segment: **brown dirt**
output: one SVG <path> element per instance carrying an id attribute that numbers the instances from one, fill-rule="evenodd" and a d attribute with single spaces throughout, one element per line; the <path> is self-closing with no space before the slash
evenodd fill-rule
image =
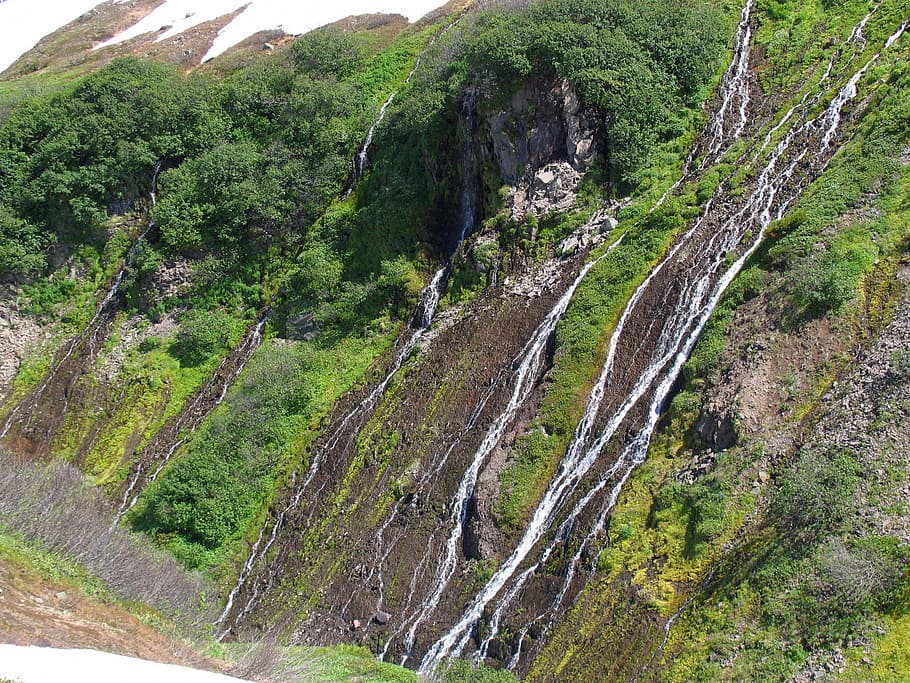
<path id="1" fill-rule="evenodd" d="M 186 644 L 165 636 L 144 624 L 118 605 L 89 598 L 81 589 L 69 582 L 50 580 L 33 570 L 6 557 L 0 557 L 0 642 L 23 645 L 69 648 L 88 648 L 165 663 L 211 668 L 213 663 L 201 657 Z"/>

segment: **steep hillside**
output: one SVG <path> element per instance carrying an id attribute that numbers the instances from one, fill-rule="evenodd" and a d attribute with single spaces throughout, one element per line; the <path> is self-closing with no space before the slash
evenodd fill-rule
<path id="1" fill-rule="evenodd" d="M 6 279 L 1 442 L 29 460 L 67 459 L 93 478 L 119 524 L 140 532 L 216 585 L 215 636 L 224 643 L 272 638 L 293 645 L 359 644 L 386 660 L 452 681 L 471 677 L 460 657 L 533 680 L 907 680 L 908 560 L 908 426 L 910 113 L 907 2 L 544 1 L 465 6 L 407 30 L 313 32 L 266 55 L 186 75 L 150 61 L 118 60 L 52 94 L 25 99 L 5 113 L 0 130 L 0 271 Z"/>

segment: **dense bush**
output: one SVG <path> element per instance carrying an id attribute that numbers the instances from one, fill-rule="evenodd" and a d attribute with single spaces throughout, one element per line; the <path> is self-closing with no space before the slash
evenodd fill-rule
<path id="1" fill-rule="evenodd" d="M 29 274 L 42 271 L 47 265 L 46 252 L 55 241 L 54 235 L 40 229 L 15 215 L 10 208 L 0 203 L 0 277 L 15 273 Z"/>
<path id="2" fill-rule="evenodd" d="M 698 96 L 715 71 L 728 34 L 724 16 L 709 3 L 648 0 L 644 2 L 584 0 L 552 0 L 534 3 L 524 11 L 502 10 L 485 13 L 464 43 L 464 59 L 468 73 L 481 83 L 490 83 L 484 90 L 489 98 L 505 98 L 517 83 L 529 77 L 560 76 L 574 82 L 586 103 L 600 110 L 606 124 L 610 172 L 614 180 L 627 179 L 643 164 L 656 141 L 682 132 L 679 113 L 699 100 Z"/>
<path id="3" fill-rule="evenodd" d="M 120 200 L 147 196 L 153 168 L 160 159 L 179 159 L 205 148 L 227 132 L 211 87 L 202 80 L 185 78 L 168 66 L 124 58 L 82 80 L 75 87 L 50 98 L 27 101 L 14 110 L 0 130 L 0 197 L 22 218 L 64 239 L 86 240 L 106 217 L 108 205 Z"/>
<path id="4" fill-rule="evenodd" d="M 180 325 L 176 339 L 171 349 L 174 355 L 186 366 L 192 367 L 200 364 L 213 354 L 226 351 L 235 322 L 230 316 L 223 312 L 190 311 L 181 316 Z"/>
<path id="5" fill-rule="evenodd" d="M 205 556 L 192 549 L 214 550 L 239 531 L 270 492 L 275 469 L 280 462 L 293 432 L 290 425 L 301 416 L 310 417 L 313 402 L 319 399 L 318 392 L 306 383 L 307 373 L 319 361 L 307 347 L 270 346 L 251 360 L 236 390 L 230 395 L 224 408 L 215 414 L 194 440 L 189 455 L 177 461 L 161 480 L 149 489 L 135 521 L 138 527 L 166 538 L 173 535 L 185 541 L 179 548 L 181 559 L 194 566 L 207 564 Z"/>

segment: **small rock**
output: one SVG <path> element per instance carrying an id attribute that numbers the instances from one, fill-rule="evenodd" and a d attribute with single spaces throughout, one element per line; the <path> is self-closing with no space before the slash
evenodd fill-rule
<path id="1" fill-rule="evenodd" d="M 385 611 L 379 610 L 375 616 L 375 621 L 380 625 L 384 625 L 388 624 L 391 618 L 391 614 Z"/>
<path id="2" fill-rule="evenodd" d="M 56 598 L 59 600 L 65 600 L 67 597 L 67 593 L 62 591 L 55 593 Z"/>
<path id="3" fill-rule="evenodd" d="M 356 631 L 360 629 L 362 625 L 360 620 L 358 619 L 353 619 L 351 626 L 352 631 Z"/>

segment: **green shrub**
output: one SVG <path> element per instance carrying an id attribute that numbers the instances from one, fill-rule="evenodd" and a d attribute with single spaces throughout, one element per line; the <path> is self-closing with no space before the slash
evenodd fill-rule
<path id="1" fill-rule="evenodd" d="M 179 359 L 184 366 L 193 367 L 200 365 L 213 354 L 227 350 L 236 323 L 232 317 L 223 311 L 194 311 L 187 312 L 181 316 L 179 330 L 170 350 L 175 357 Z"/>
<path id="2" fill-rule="evenodd" d="M 772 513 L 786 532 L 792 535 L 794 542 L 807 537 L 813 538 L 838 529 L 848 520 L 855 509 L 854 495 L 858 483 L 859 467 L 854 453 L 846 450 L 804 450 L 794 466 L 784 477 L 778 493 L 771 505 Z"/>
<path id="3" fill-rule="evenodd" d="M 479 666 L 463 660 L 452 660 L 441 665 L 434 673 L 432 680 L 436 683 L 517 683 L 518 679 L 509 671 L 492 669 L 483 665 Z"/>

